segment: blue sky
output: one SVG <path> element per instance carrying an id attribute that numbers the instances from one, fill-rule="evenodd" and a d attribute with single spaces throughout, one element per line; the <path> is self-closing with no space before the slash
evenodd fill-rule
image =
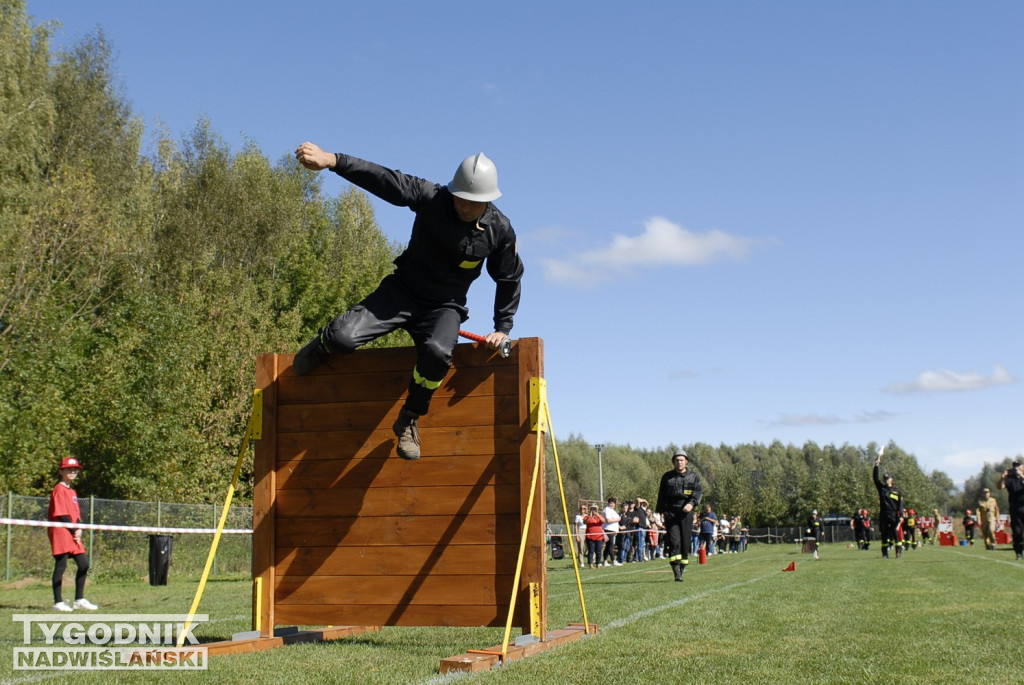
<path id="1" fill-rule="evenodd" d="M 650 448 L 693 443 L 898 443 L 928 470 L 940 469 L 960 483 L 986 463 L 1024 453 L 1024 287 L 1022 283 L 1024 200 L 1024 4 L 1006 1 L 584 2 L 249 2 L 245 3 L 31 0 L 27 7 L 35 22 L 58 19 L 55 47 L 75 42 L 100 26 L 112 44 L 123 93 L 150 133 L 159 122 L 181 140 L 202 116 L 237 150 L 247 138 L 275 161 L 305 140 L 445 183 L 463 157 L 483 150 L 497 165 L 503 197 L 496 203 L 512 220 L 527 269 L 514 337 L 543 337 L 549 398 L 556 436 Z M 469 329 L 484 333 L 491 327 L 492 283 L 482 278 L 471 293 Z M 378 220 L 390 239 L 405 242 L 411 225 L 410 212 L 375 201 Z M 324 178 L 328 193 L 344 189 L 341 178 Z"/>

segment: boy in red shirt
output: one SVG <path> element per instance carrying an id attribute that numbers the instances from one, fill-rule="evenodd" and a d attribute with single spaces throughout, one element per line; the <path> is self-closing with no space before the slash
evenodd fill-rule
<path id="1" fill-rule="evenodd" d="M 57 611 L 70 612 L 76 609 L 97 610 L 97 606 L 84 598 L 85 581 L 89 566 L 89 558 L 81 541 L 82 530 L 62 527 L 49 527 L 48 531 L 55 567 L 52 579 L 53 594 L 55 603 L 53 607 Z M 75 457 L 67 457 L 62 460 L 59 470 L 60 479 L 51 494 L 48 510 L 48 520 L 69 523 L 81 523 L 81 517 L 77 494 L 70 486 L 80 472 L 80 463 Z M 75 582 L 76 588 L 75 600 L 72 606 L 62 600 L 62 579 L 67 566 L 68 556 L 75 560 L 77 567 Z"/>

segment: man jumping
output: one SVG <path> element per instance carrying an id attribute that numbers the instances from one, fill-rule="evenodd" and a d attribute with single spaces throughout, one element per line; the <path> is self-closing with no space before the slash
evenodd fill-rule
<path id="1" fill-rule="evenodd" d="M 509 334 L 520 299 L 523 266 L 516 249 L 516 236 L 507 217 L 491 203 L 500 196 L 495 165 L 482 153 L 467 157 L 457 169 L 452 181 L 445 186 L 343 154 L 330 153 L 307 141 L 294 152 L 302 166 L 315 171 L 327 169 L 393 205 L 409 207 L 415 214 L 410 241 L 405 251 L 394 260 L 395 271 L 384 278 L 372 294 L 324 327 L 294 356 L 293 369 L 299 377 L 310 372 L 334 353 L 347 353 L 400 327 L 409 332 L 416 346 L 417 358 L 406 400 L 393 427 L 399 456 L 411 460 L 420 457 L 419 417 L 426 414 L 433 394 L 448 372 L 461 323 L 469 317 L 466 302 L 469 287 L 485 268 L 496 284 L 494 307 L 494 332 L 487 334 L 484 343 L 497 350 Z"/>

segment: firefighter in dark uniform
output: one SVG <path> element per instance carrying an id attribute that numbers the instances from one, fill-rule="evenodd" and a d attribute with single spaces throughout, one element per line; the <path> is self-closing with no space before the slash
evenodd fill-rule
<path id="1" fill-rule="evenodd" d="M 974 536 L 975 530 L 978 525 L 977 517 L 973 514 L 971 510 L 967 509 L 962 523 L 965 531 L 965 538 L 968 542 L 970 546 L 974 546 Z"/>
<path id="2" fill-rule="evenodd" d="M 916 534 L 918 522 L 914 509 L 908 509 L 903 519 L 903 526 L 905 546 L 909 549 L 916 549 L 918 545 Z"/>
<path id="3" fill-rule="evenodd" d="M 865 539 L 866 524 L 867 518 L 865 510 L 858 508 L 851 520 L 851 526 L 854 532 L 856 542 L 858 549 L 863 550 L 867 549 L 867 543 Z"/>
<path id="4" fill-rule="evenodd" d="M 1024 560 L 1024 463 L 1019 458 L 1013 461 L 1011 467 L 1004 472 L 997 487 L 1008 490 L 1012 541 L 1013 547 L 1017 560 Z"/>
<path id="5" fill-rule="evenodd" d="M 880 505 L 879 519 L 880 523 L 880 536 L 883 558 L 889 558 L 889 547 L 894 546 L 896 557 L 901 557 L 902 549 L 902 542 L 899 538 L 898 530 L 903 512 L 903 501 L 901 491 L 893 485 L 893 478 L 889 473 L 879 478 L 879 470 L 884 448 L 883 446 L 874 464 L 873 475 L 874 483 L 879 495 Z"/>
<path id="6" fill-rule="evenodd" d="M 655 511 L 663 515 L 667 544 L 667 555 L 674 574 L 675 581 L 682 581 L 684 571 L 688 562 L 694 518 L 694 511 L 701 502 L 703 491 L 699 476 L 694 472 L 688 470 L 689 459 L 685 451 L 680 449 L 673 454 L 672 461 L 674 468 L 663 475 L 660 483 Z"/>
<path id="7" fill-rule="evenodd" d="M 814 538 L 814 558 L 818 560 L 819 556 L 820 543 L 823 536 L 823 523 L 815 508 L 812 513 L 807 525 L 808 532 L 808 536 Z"/>
<path id="8" fill-rule="evenodd" d="M 497 350 L 510 332 L 520 299 L 523 266 L 516 249 L 516 236 L 508 219 L 491 202 L 500 196 L 494 164 L 482 153 L 464 159 L 447 187 L 344 154 L 330 153 L 307 141 L 298 147 L 295 154 L 301 164 L 311 170 L 331 169 L 344 179 L 394 205 L 409 207 L 415 214 L 410 241 L 404 252 L 394 260 L 395 268 L 366 299 L 325 326 L 294 358 L 293 369 L 297 376 L 309 373 L 332 353 L 347 353 L 399 327 L 408 331 L 416 346 L 417 358 L 404 405 L 394 425 L 399 457 L 416 460 L 421 455 L 417 419 L 428 412 L 432 395 L 447 374 L 461 324 L 469 317 L 466 305 L 468 288 L 484 269 L 495 282 L 494 331 L 485 336 L 485 344 Z"/>
<path id="9" fill-rule="evenodd" d="M 869 551 L 870 546 L 872 539 L 872 524 L 869 512 L 866 508 L 861 510 L 861 513 L 863 517 L 864 533 L 864 550 Z"/>

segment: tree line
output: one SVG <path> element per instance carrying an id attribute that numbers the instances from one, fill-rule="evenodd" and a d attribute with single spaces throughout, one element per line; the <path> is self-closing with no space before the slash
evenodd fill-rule
<path id="1" fill-rule="evenodd" d="M 206 119 L 180 141 L 161 129 L 147 134 L 112 78 L 111 46 L 99 31 L 67 50 L 50 51 L 51 24 L 32 25 L 23 0 L 0 0 L 0 491 L 42 495 L 52 487 L 58 457 L 72 454 L 84 460 L 83 487 L 97 497 L 210 502 L 222 498 L 248 417 L 257 354 L 295 351 L 328 318 L 358 302 L 390 271 L 401 246 L 386 240 L 366 195 L 354 188 L 326 196 L 319 178 L 286 157 L 271 162 L 252 142 L 233 152 Z M 720 512 L 743 515 L 752 526 L 800 520 L 811 508 L 845 514 L 874 502 L 869 468 L 876 447 L 795 445 L 685 446 Z M 923 474 L 913 457 L 892 446 L 892 468 L 910 503 L 923 511 L 960 506 L 985 485 L 993 486 L 1001 469 L 989 465 L 959 494 L 945 473 Z M 672 450 L 607 445 L 603 462 L 604 494 L 653 499 Z M 569 502 L 598 498 L 596 453 L 580 435 L 556 442 Z M 549 514 L 561 509 L 552 465 L 547 490 Z M 408 345 L 407 335 L 397 331 L 370 346 Z M 251 497 L 246 473 L 237 497 Z"/>
<path id="2" fill-rule="evenodd" d="M 1 0 L 0 11 L 0 375 L 0 489 L 33 495 L 51 488 L 59 455 L 75 454 L 86 464 L 83 481 L 97 496 L 196 501 L 215 499 L 225 491 L 225 463 L 232 464 L 250 411 L 256 354 L 293 350 L 329 317 L 359 301 L 388 271 L 398 249 L 380 231 L 366 195 L 352 191 L 326 198 L 316 176 L 284 160 L 273 164 L 250 143 L 236 154 L 214 131 L 209 121 L 200 121 L 184 141 L 157 130 L 145 151 L 142 127 L 112 81 L 111 47 L 100 32 L 70 50 L 53 53 L 49 50 L 50 25 L 31 26 L 22 1 Z"/>

